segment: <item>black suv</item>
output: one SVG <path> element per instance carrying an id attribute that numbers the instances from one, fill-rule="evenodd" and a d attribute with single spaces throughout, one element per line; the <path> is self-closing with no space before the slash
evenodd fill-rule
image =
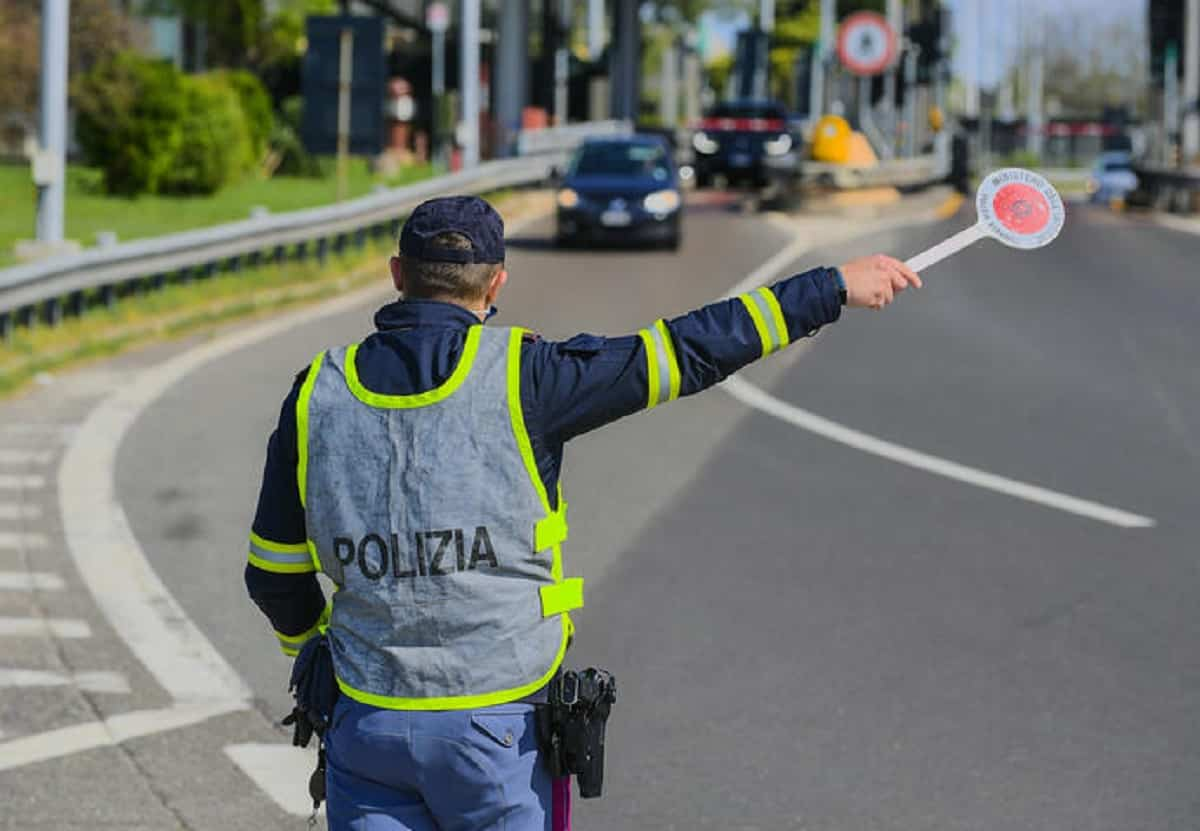
<path id="1" fill-rule="evenodd" d="M 723 175 L 730 184 L 747 184 L 762 188 L 768 184 L 766 161 L 767 157 L 783 157 L 793 152 L 798 142 L 789 130 L 787 112 L 781 105 L 770 102 L 752 101 L 733 101 L 717 105 L 705 114 L 692 138 L 696 184 L 698 188 L 711 187 L 715 175 Z"/>

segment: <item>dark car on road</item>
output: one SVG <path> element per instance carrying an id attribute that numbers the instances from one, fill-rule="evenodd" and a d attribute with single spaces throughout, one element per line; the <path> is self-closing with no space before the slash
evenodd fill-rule
<path id="1" fill-rule="evenodd" d="M 747 101 L 734 101 L 720 104 L 705 113 L 692 138 L 696 187 L 709 188 L 719 174 L 731 185 L 742 184 L 760 188 L 767 185 L 769 180 L 768 159 L 786 157 L 797 143 L 789 128 L 787 112 L 782 106 L 771 102 Z"/>
<path id="2" fill-rule="evenodd" d="M 667 143 L 659 136 L 634 136 L 618 138 L 608 137 L 587 140 L 573 156 L 557 194 L 557 242 L 562 245 L 585 242 L 657 243 L 674 249 L 680 245 L 682 202 L 678 174 Z"/>

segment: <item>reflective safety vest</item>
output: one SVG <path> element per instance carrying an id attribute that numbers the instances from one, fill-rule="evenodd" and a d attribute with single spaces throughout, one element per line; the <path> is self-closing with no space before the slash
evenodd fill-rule
<path id="1" fill-rule="evenodd" d="M 536 466 L 522 412 L 520 390 L 521 329 L 471 326 L 457 368 L 441 386 L 415 395 L 386 395 L 367 389 L 356 374 L 356 345 L 332 350 L 315 358 L 297 399 L 298 481 L 312 558 L 337 586 L 327 631 L 340 689 L 354 700 L 390 709 L 435 710 L 478 708 L 520 699 L 545 685 L 562 662 L 573 628 L 567 611 L 582 606 L 582 579 L 562 579 L 561 545 L 567 536 L 566 505 L 560 494 L 554 511 Z"/>

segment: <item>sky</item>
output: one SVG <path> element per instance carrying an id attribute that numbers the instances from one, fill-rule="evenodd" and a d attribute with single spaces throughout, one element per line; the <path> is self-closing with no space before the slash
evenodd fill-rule
<path id="1" fill-rule="evenodd" d="M 1146 21 L 1146 0 L 944 0 L 953 15 L 955 36 L 959 46 L 955 53 L 954 72 L 959 78 L 978 70 L 981 85 L 987 87 L 1003 76 L 1015 58 L 1020 42 L 1020 28 L 1023 18 L 1034 22 L 1040 14 L 1047 17 L 1076 15 L 1083 11 L 1098 22 L 1127 22 L 1129 26 L 1144 30 Z M 966 47 L 973 42 L 969 26 L 971 6 L 980 12 L 981 33 L 987 33 L 981 43 L 982 49 L 977 61 L 970 60 L 974 51 Z"/>
<path id="2" fill-rule="evenodd" d="M 978 70 L 981 84 L 987 88 L 1004 75 L 1016 56 L 1020 41 L 1020 26 L 1023 19 L 1034 20 L 1039 16 L 1067 16 L 1085 12 L 1098 21 L 1128 21 L 1128 25 L 1144 29 L 1146 18 L 1146 0 L 943 0 L 953 15 L 954 35 L 960 47 L 956 50 L 954 70 L 957 77 Z M 726 17 L 711 14 L 707 16 L 713 39 L 728 48 L 732 47 L 736 31 L 751 24 L 749 16 Z M 973 51 L 965 48 L 972 40 L 968 29 L 971 5 L 981 11 L 981 31 L 990 35 L 983 43 L 977 66 L 969 57 Z"/>

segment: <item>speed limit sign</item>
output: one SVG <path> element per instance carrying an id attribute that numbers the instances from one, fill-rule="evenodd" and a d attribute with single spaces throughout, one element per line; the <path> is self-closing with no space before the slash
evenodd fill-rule
<path id="1" fill-rule="evenodd" d="M 842 23 L 838 31 L 837 50 L 843 66 L 852 73 L 862 76 L 871 76 L 880 74 L 892 64 L 897 54 L 897 38 L 895 32 L 883 16 L 872 12 L 859 12 L 849 16 Z"/>

